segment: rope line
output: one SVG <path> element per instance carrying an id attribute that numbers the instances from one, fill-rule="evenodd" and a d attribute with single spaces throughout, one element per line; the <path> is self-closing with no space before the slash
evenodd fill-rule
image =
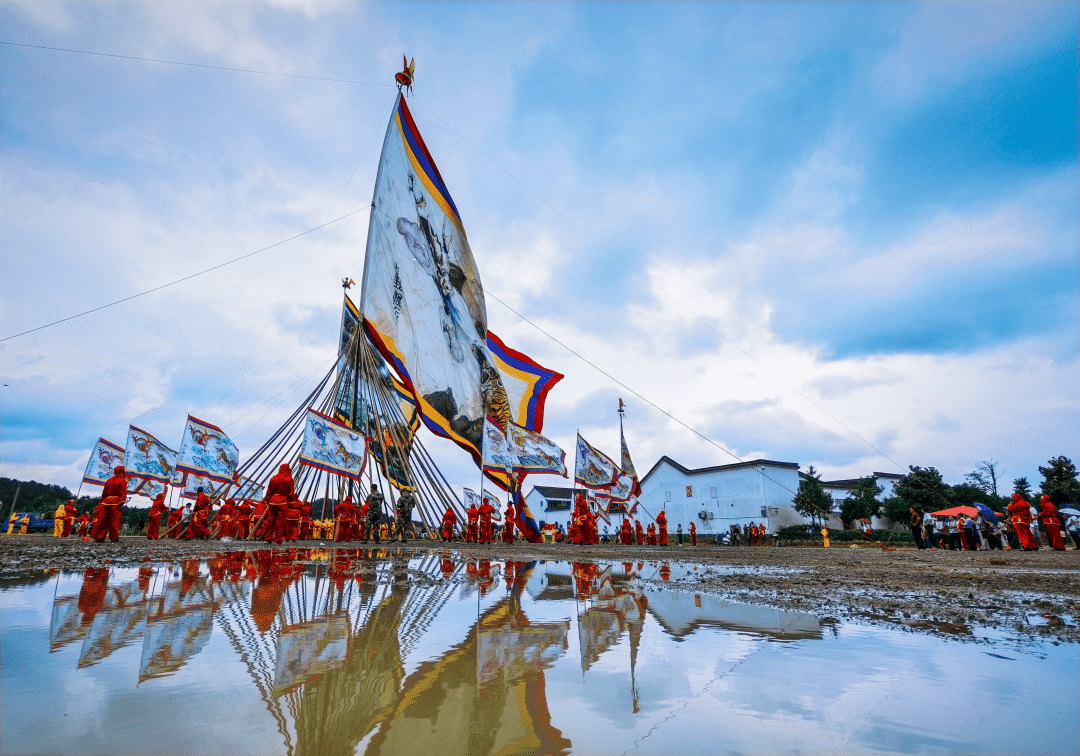
<path id="1" fill-rule="evenodd" d="M 370 208 L 366 206 L 343 215 L 295 235 L 254 251 L 200 271 L 161 285 L 85 311 L 13 335 L 0 338 L 0 342 L 7 341 L 97 312 L 125 302 L 133 300 L 189 280 L 259 254 L 299 238 Z"/>
<path id="2" fill-rule="evenodd" d="M 397 85 L 362 81 L 258 70 L 227 66 L 148 58 L 144 57 L 55 47 L 5 41 L 0 41 L 0 45 L 61 52 L 135 61 L 149 62 L 190 67 L 258 74 L 262 75 L 340 83 L 354 84 L 368 86 L 392 87 Z"/>

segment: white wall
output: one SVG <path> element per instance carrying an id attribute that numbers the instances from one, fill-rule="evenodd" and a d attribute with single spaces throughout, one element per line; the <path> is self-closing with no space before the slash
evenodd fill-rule
<path id="1" fill-rule="evenodd" d="M 799 482 L 797 469 L 766 466 L 743 467 L 687 475 L 663 460 L 660 465 L 642 484 L 641 507 L 653 517 L 664 508 L 669 524 L 669 533 L 674 533 L 679 523 L 686 532 L 691 521 L 697 522 L 698 534 L 708 535 L 728 532 L 733 523 L 745 528 L 752 522 L 765 525 L 770 532 L 777 528 L 805 522 L 791 504 Z M 703 521 L 698 514 L 704 510 L 709 518 Z M 691 486 L 691 495 L 687 497 L 686 486 Z M 762 506 L 767 507 L 766 517 L 762 516 Z M 642 513 L 644 521 L 651 520 Z"/>

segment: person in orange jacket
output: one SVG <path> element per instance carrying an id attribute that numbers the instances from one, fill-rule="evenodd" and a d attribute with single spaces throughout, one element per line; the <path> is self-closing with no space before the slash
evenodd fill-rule
<path id="1" fill-rule="evenodd" d="M 689 532 L 692 546 L 697 546 L 697 533 L 696 524 L 692 520 L 689 527 Z"/>
<path id="2" fill-rule="evenodd" d="M 478 541 L 479 535 L 479 510 L 473 500 L 467 512 L 467 528 L 465 538 L 466 542 L 474 543 Z"/>
<path id="3" fill-rule="evenodd" d="M 656 523 L 658 527 L 658 541 L 659 545 L 664 546 L 668 545 L 668 532 L 667 527 L 668 523 L 665 510 L 661 510 L 656 517 Z"/>
<path id="4" fill-rule="evenodd" d="M 441 526 L 441 532 L 443 540 L 448 542 L 452 542 L 454 538 L 454 529 L 456 525 L 457 517 L 452 508 L 448 506 L 443 516 Z M 489 515 L 488 526 L 488 532 L 490 536 L 490 517 Z M 487 505 L 486 499 L 484 504 Z"/>
<path id="5" fill-rule="evenodd" d="M 509 501 L 504 513 L 504 524 L 502 534 L 502 541 L 509 544 L 515 542 L 515 517 L 516 515 L 514 506 Z"/>
<path id="6" fill-rule="evenodd" d="M 154 500 L 150 509 L 149 514 L 147 537 L 150 540 L 160 540 L 160 531 L 161 517 L 167 510 L 165 502 L 166 495 L 162 491 Z"/>
<path id="7" fill-rule="evenodd" d="M 114 470 L 114 475 L 109 478 L 103 487 L 101 501 L 102 513 L 99 518 L 95 511 L 94 525 L 91 537 L 98 542 L 102 542 L 108 537 L 110 541 L 117 542 L 119 538 L 119 530 L 123 506 L 127 497 L 127 478 L 124 466 L 116 466 Z"/>

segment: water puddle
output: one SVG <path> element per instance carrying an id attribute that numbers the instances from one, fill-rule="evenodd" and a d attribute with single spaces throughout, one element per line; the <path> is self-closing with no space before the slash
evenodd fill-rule
<path id="1" fill-rule="evenodd" d="M 3 693 L 0 751 L 5 753 L 290 754 L 550 754 L 847 752 L 1058 753 L 1078 750 L 1078 646 L 1037 640 L 1006 630 L 907 626 L 888 628 L 727 601 L 686 586 L 698 567 L 657 563 L 507 562 L 403 551 L 297 549 L 227 553 L 215 558 L 131 567 L 100 566 L 78 573 L 40 572 L 0 582 L 0 683 Z M 1003 711 L 1039 711 L 1039 733 L 1001 726 Z M 1031 614 L 1029 622 L 1074 621 Z"/>

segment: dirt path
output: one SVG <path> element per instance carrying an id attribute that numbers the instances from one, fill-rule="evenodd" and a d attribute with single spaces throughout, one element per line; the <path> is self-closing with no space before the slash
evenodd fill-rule
<path id="1" fill-rule="evenodd" d="M 665 562 L 700 566 L 692 578 L 672 582 L 682 588 L 717 594 L 734 600 L 811 613 L 823 618 L 850 618 L 955 635 L 968 635 L 981 626 L 1075 642 L 1080 641 L 1080 551 L 1001 552 L 883 551 L 876 548 L 729 547 L 697 546 L 646 547 L 606 545 L 584 547 L 561 544 L 458 544 L 449 547 L 464 558 L 637 562 Z M 204 556 L 223 551 L 266 547 L 259 543 L 148 541 L 144 538 L 126 538 L 115 544 L 100 544 L 41 536 L 4 536 L 0 536 L 0 580 L 40 569 L 80 570 L 108 562 L 129 565 Z M 446 545 L 414 540 L 407 548 L 421 550 L 443 550 Z M 318 548 L 327 542 L 310 541 L 294 544 L 298 548 Z"/>

